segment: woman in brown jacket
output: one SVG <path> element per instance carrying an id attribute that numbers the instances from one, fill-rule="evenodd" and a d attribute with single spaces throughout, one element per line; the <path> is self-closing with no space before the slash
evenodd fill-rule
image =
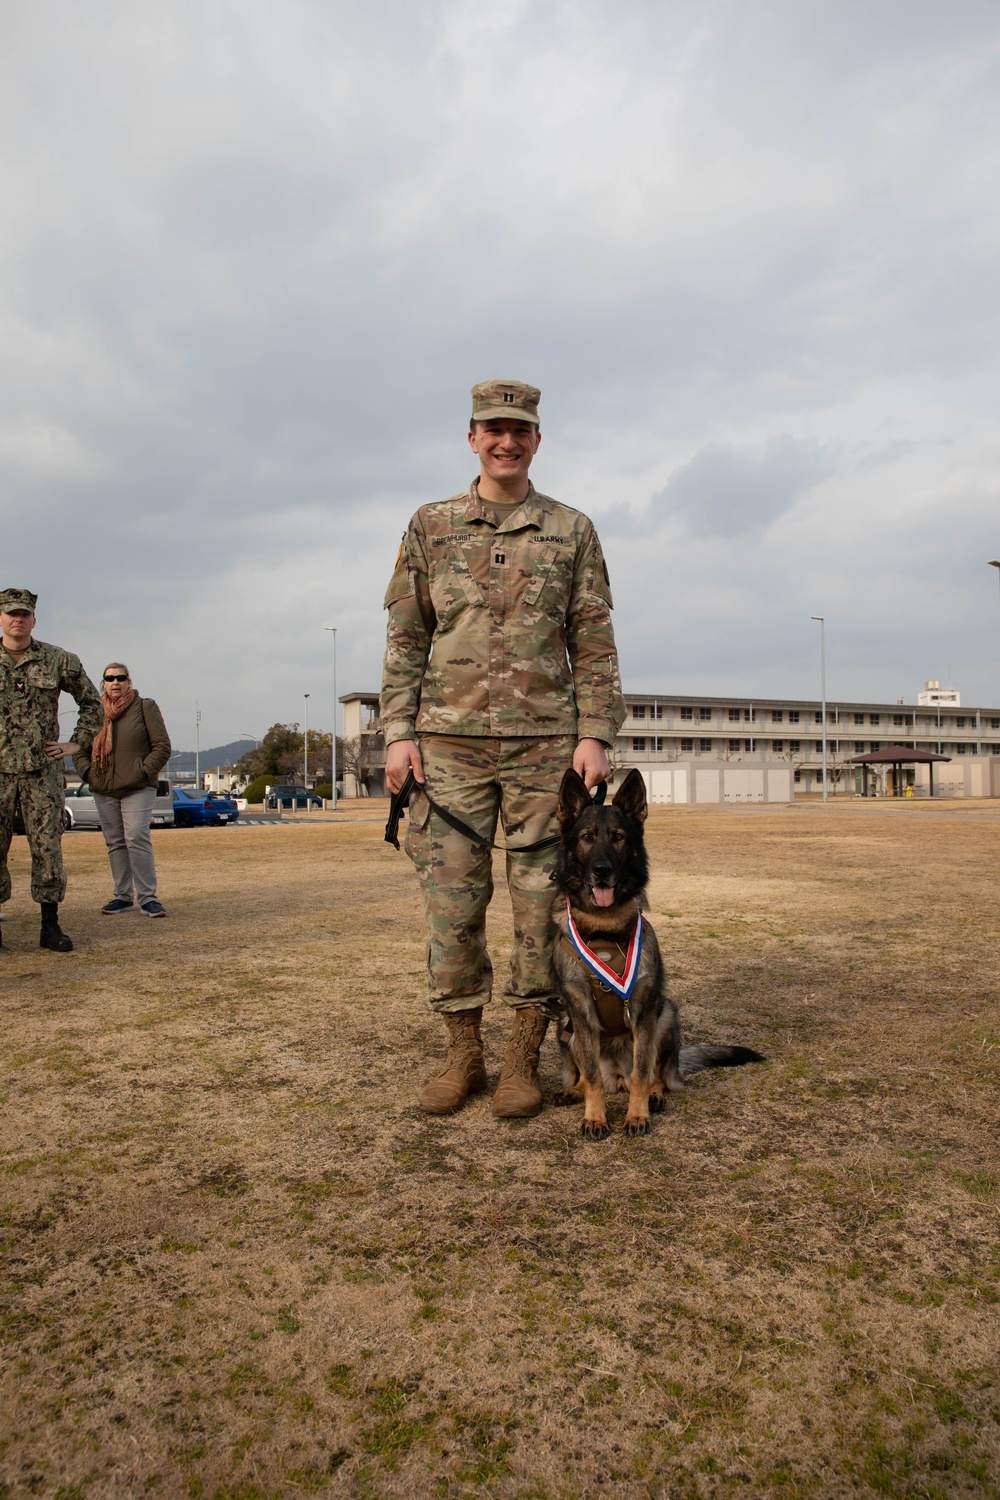
<path id="1" fill-rule="evenodd" d="M 156 878 L 150 830 L 150 823 L 159 772 L 169 759 L 172 748 L 159 709 L 152 699 L 138 697 L 132 686 L 128 669 L 123 663 L 110 663 L 104 670 L 102 688 L 104 723 L 89 751 L 82 749 L 74 756 L 74 764 L 82 779 L 90 784 L 107 846 L 114 883 L 114 896 L 101 909 L 105 915 L 134 910 L 133 889 L 143 912 L 150 917 L 166 917 L 166 911 L 156 898 Z"/>

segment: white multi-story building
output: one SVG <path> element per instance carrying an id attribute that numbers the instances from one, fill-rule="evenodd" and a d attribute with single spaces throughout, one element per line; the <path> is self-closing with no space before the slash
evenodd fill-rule
<path id="1" fill-rule="evenodd" d="M 614 748 L 617 767 L 635 766 L 644 772 L 652 797 L 667 801 L 773 801 L 822 790 L 823 728 L 821 701 L 758 697 L 665 695 L 625 692 L 627 716 Z M 861 790 L 861 769 L 848 764 L 851 757 L 899 744 L 951 757 L 934 768 L 935 795 L 1000 796 L 1000 708 L 961 708 L 957 689 L 937 690 L 954 697 L 928 704 L 828 701 L 826 721 L 828 792 L 853 795 Z M 378 728 L 378 693 L 352 693 L 344 696 L 344 737 L 363 740 L 372 770 L 372 794 L 384 793 L 384 747 Z M 905 780 L 918 794 L 927 792 L 930 779 L 925 765 L 905 769 Z M 882 772 L 872 783 L 878 788 L 886 778 Z"/>
<path id="2" fill-rule="evenodd" d="M 824 728 L 820 700 L 684 696 L 626 693 L 627 717 L 616 743 L 617 764 L 645 768 L 679 761 L 758 769 L 788 766 L 794 789 L 807 792 L 821 790 Z M 859 789 L 860 770 L 848 764 L 851 757 L 899 744 L 951 757 L 934 771 L 935 791 L 953 795 L 1000 795 L 1000 708 L 959 708 L 958 701 L 924 704 L 827 701 L 826 712 L 828 790 L 853 793 Z M 907 771 L 908 782 L 920 791 L 929 784 L 926 768 Z"/>

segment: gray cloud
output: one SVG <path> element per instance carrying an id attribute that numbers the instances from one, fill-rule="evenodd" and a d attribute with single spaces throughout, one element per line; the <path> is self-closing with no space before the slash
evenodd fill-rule
<path id="1" fill-rule="evenodd" d="M 787 623 L 815 600 L 871 638 L 888 598 L 905 626 L 850 667 L 893 683 L 930 674 L 929 653 L 963 662 L 967 690 L 998 698 L 989 579 L 954 587 L 994 554 L 996 287 L 997 10 L 990 4 L 885 3 L 636 4 L 612 13 L 596 0 L 517 2 L 491 14 L 448 0 L 367 7 L 307 0 L 160 6 L 39 2 L 7 9 L 0 72 L 0 172 L 10 229 L 0 250 L 0 463 L 6 567 L 41 590 L 46 633 L 101 660 L 122 650 L 182 726 L 192 714 L 191 648 L 223 664 L 212 695 L 215 741 L 299 711 L 329 667 L 322 623 L 340 623 L 341 688 L 377 683 L 382 589 L 407 514 L 472 477 L 463 435 L 468 385 L 491 372 L 525 376 L 544 387 L 538 484 L 593 513 L 607 533 L 627 673 L 669 683 L 695 668 L 708 689 L 736 670 L 736 642 L 776 692 L 799 671 Z M 639 580 L 660 606 L 662 624 L 641 606 Z"/>
<path id="2" fill-rule="evenodd" d="M 741 536 L 764 529 L 834 471 L 833 459 L 814 441 L 802 441 L 785 434 L 768 440 L 761 451 L 745 451 L 718 442 L 704 446 L 688 463 L 672 472 L 665 487 L 653 497 L 650 520 L 654 522 L 662 516 L 679 516 L 693 536 Z"/>

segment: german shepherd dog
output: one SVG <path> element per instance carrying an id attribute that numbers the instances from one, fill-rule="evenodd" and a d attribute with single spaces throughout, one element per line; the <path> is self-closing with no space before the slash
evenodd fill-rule
<path id="1" fill-rule="evenodd" d="M 760 1054 L 743 1046 L 681 1046 L 677 1009 L 666 993 L 664 969 L 655 933 L 644 916 L 649 867 L 642 830 L 648 812 L 645 785 L 639 770 L 631 769 L 609 806 L 596 806 L 580 775 L 570 768 L 561 781 L 557 814 L 562 837 L 554 876 L 558 894 L 552 911 L 557 929 L 554 962 L 568 1021 L 559 1031 L 564 1091 L 556 1097 L 556 1104 L 585 1103 L 582 1135 L 599 1141 L 609 1135 L 604 1093 L 628 1088 L 629 1098 L 624 1130 L 630 1137 L 647 1134 L 651 1113 L 664 1109 L 666 1090 L 683 1088 L 682 1078 L 704 1067 L 733 1066 L 764 1060 Z"/>

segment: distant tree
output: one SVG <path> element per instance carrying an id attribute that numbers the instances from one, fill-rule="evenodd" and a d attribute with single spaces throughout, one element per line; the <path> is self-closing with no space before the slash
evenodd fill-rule
<path id="1" fill-rule="evenodd" d="M 265 794 L 265 788 L 269 783 L 269 779 L 265 774 L 257 777 L 248 784 L 243 794 L 249 803 L 255 804 L 263 802 Z"/>
<path id="2" fill-rule="evenodd" d="M 369 795 L 373 769 L 380 763 L 384 747 L 381 735 L 367 735 L 337 741 L 343 758 L 339 761 L 338 767 L 343 773 L 354 777 L 361 795 Z"/>
<path id="3" fill-rule="evenodd" d="M 267 732 L 259 746 L 243 755 L 236 764 L 237 772 L 249 781 L 263 775 L 273 782 L 280 780 L 283 770 L 282 759 L 298 747 L 301 755 L 302 736 L 298 724 L 285 724 L 275 723 Z"/>

